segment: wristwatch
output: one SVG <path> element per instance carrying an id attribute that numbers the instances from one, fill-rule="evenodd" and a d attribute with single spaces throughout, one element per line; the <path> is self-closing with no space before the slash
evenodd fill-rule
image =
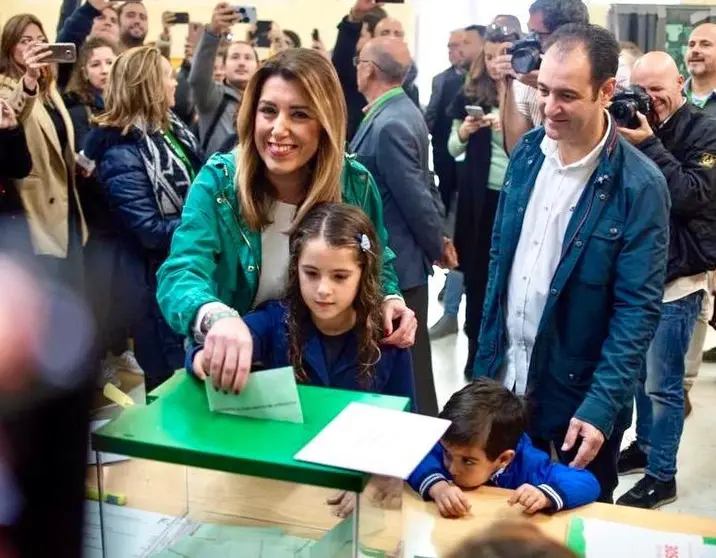
<path id="1" fill-rule="evenodd" d="M 207 335 L 208 333 L 215 323 L 224 318 L 236 317 L 240 317 L 240 313 L 235 310 L 231 309 L 221 310 L 213 312 L 208 312 L 202 319 L 200 325 L 200 330 L 203 335 Z"/>

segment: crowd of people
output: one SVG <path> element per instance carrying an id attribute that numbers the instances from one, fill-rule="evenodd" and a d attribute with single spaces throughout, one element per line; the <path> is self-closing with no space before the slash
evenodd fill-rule
<path id="1" fill-rule="evenodd" d="M 13 333 L 0 369 L 0 401 L 26 386 L 6 380 L 6 362 L 21 368 L 45 396 L 18 401 L 13 416 L 0 415 L 0 492 L 19 496 L 0 500 L 0 539 L 23 556 L 43 556 L 48 548 L 65 548 L 68 556 L 80 555 L 83 467 L 90 399 L 95 386 L 120 382 L 116 372 L 120 363 L 143 375 L 147 394 L 181 368 L 221 390 L 241 393 L 252 370 L 292 365 L 301 383 L 410 397 L 414 412 L 449 419 L 452 426 L 408 481 L 446 517 L 462 517 L 470 507 L 462 492 L 489 482 L 517 490 L 510 503 L 532 513 L 613 500 L 619 474 L 644 472 L 643 478 L 616 503 L 652 509 L 676 500 L 677 450 L 713 307 L 712 276 L 716 261 L 716 23 L 696 25 L 686 50 L 687 80 L 667 52 L 642 53 L 634 43 L 618 43 L 610 31 L 591 23 L 582 0 L 534 0 L 526 27 L 513 14 L 453 31 L 447 42 L 450 67 L 435 77 L 428 105 L 423 108 L 415 82 L 417 67 L 400 22 L 373 0 L 358 0 L 341 22 L 332 52 L 316 36 L 308 49 L 291 30 L 272 29 L 270 58 L 259 57 L 256 28 L 239 41 L 230 33 L 241 16 L 229 3 L 218 3 L 205 26 L 192 26 L 178 69 L 169 60 L 172 12 L 162 14 L 163 33 L 148 45 L 147 5 L 129 0 L 117 7 L 104 0 L 63 0 L 55 40 L 76 45 L 77 60 L 56 64 L 42 23 L 34 14 L 17 14 L 4 23 L 0 40 L 0 255 L 8 284 L 35 291 L 24 311 L 0 304 L 0 330 Z M 469 351 L 463 374 L 470 383 L 439 410 L 432 368 L 431 341 L 458 333 L 458 310 L 464 294 Z M 428 328 L 428 279 L 436 266 L 447 270 L 443 317 Z M 54 368 L 30 349 L 40 343 L 83 348 Z M 37 462 L 59 441 L 79 451 L 53 464 L 55 476 L 39 474 Z M 27 444 L 27 434 L 47 423 L 47 448 Z M 632 420 L 636 400 L 637 440 L 622 451 L 623 437 Z M 59 288 L 66 306 L 37 309 Z M 48 524 L 48 537 L 32 537 L 39 524 Z M 43 281 L 23 281 L 28 268 Z M 41 513 L 31 504 L 34 496 L 43 498 Z M 65 367 L 62 382 L 50 372 Z"/>

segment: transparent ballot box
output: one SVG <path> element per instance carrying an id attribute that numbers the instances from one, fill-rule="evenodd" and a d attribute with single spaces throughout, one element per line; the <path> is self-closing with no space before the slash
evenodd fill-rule
<path id="1" fill-rule="evenodd" d="M 210 412 L 203 384 L 181 372 L 152 393 L 149 405 L 129 407 L 119 417 L 92 434 L 92 445 L 97 464 L 88 476 L 91 491 L 96 488 L 95 499 L 86 501 L 85 558 L 184 557 L 316 558 L 385 557 L 402 557 L 403 509 L 403 481 L 298 461 L 293 457 L 351 402 L 360 402 L 396 410 L 406 410 L 410 402 L 404 398 L 299 385 L 304 424 L 254 419 Z"/>

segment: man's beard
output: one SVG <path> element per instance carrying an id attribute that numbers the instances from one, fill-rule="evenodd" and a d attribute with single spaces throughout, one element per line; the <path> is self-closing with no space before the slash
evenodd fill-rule
<path id="1" fill-rule="evenodd" d="M 132 35 L 129 31 L 125 31 L 121 36 L 121 40 L 122 44 L 129 48 L 143 46 L 145 38 L 146 38 L 146 34 L 140 37 L 136 37 Z"/>

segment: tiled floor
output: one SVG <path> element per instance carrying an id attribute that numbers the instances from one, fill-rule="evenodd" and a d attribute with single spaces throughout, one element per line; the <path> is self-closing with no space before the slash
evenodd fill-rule
<path id="1" fill-rule="evenodd" d="M 691 392 L 693 413 L 686 421 L 678 458 L 679 470 L 677 480 L 679 498 L 676 502 L 661 509 L 668 511 L 716 517 L 716 393 L 716 364 L 703 363 L 697 382 Z M 464 385 L 463 370 L 467 353 L 467 338 L 462 333 L 432 343 L 433 363 L 437 394 L 440 405 L 444 404 L 451 394 Z M 442 307 L 437 301 L 437 294 L 444 281 L 444 272 L 438 271 L 431 281 L 431 300 L 429 312 L 429 324 L 433 324 L 442 314 Z M 617 497 L 632 487 L 640 475 L 624 476 L 617 491 Z M 706 344 L 707 348 L 716 346 L 716 331 L 710 329 Z M 625 437 L 625 446 L 634 438 L 633 428 Z M 461 328 L 464 318 L 464 302 L 459 317 Z"/>

